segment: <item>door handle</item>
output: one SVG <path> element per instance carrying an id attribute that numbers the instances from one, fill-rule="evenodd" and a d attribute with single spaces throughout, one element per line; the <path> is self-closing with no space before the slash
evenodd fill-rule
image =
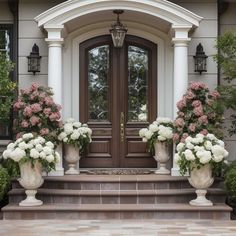
<path id="1" fill-rule="evenodd" d="M 120 136 L 121 142 L 124 142 L 125 137 L 125 133 L 124 120 L 125 120 L 124 117 L 124 112 L 121 112 L 120 117 Z"/>

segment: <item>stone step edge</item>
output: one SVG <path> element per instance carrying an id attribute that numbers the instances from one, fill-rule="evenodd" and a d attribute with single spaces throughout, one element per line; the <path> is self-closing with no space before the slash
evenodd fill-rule
<path id="1" fill-rule="evenodd" d="M 195 189 L 189 188 L 180 189 L 176 189 L 144 190 L 82 190 L 60 189 L 53 189 L 41 188 L 39 189 L 38 190 L 38 194 L 49 195 L 74 196 L 134 196 L 132 195 L 139 196 L 163 196 L 178 195 L 178 196 L 194 194 L 195 193 Z M 225 195 L 226 193 L 225 191 L 219 188 L 212 188 L 208 189 L 208 194 L 213 195 Z M 8 193 L 9 196 L 20 195 L 24 194 L 25 190 L 21 188 L 20 189 L 16 188 L 11 190 Z"/>
<path id="2" fill-rule="evenodd" d="M 85 204 L 81 205 L 75 204 L 45 204 L 41 206 L 29 207 L 24 207 L 14 204 L 10 204 L 2 208 L 2 212 L 31 212 L 33 211 L 38 212 L 65 211 L 76 212 L 74 211 L 85 212 L 99 212 L 103 211 L 108 212 L 129 212 L 127 211 L 134 212 L 154 211 L 163 212 L 194 212 L 198 211 L 205 212 L 205 211 L 212 212 L 231 212 L 233 208 L 231 208 L 225 204 L 216 204 L 212 206 L 206 206 L 202 207 L 196 206 L 192 206 L 188 204 L 130 204 L 121 204 L 117 205 L 105 204 Z"/>

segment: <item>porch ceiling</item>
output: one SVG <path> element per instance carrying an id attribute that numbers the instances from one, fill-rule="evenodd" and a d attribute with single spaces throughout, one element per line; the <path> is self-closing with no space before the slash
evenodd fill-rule
<path id="1" fill-rule="evenodd" d="M 61 26 L 70 21 L 79 17 L 93 13 L 104 11 L 110 11 L 116 9 L 122 9 L 126 11 L 130 11 L 142 13 L 161 19 L 166 22 L 175 26 L 180 27 L 182 26 L 197 27 L 202 18 L 199 16 L 177 5 L 166 0 L 118 0 L 120 1 L 114 0 L 69 0 L 50 9 L 36 17 L 35 19 L 38 23 L 38 27 L 45 26 L 43 27 L 54 26 Z"/>
<path id="2" fill-rule="evenodd" d="M 103 11 L 91 13 L 72 20 L 66 23 L 65 28 L 66 26 L 67 33 L 70 33 L 80 28 L 100 22 L 107 22 L 107 27 L 110 27 L 112 23 L 114 23 L 116 19 L 116 17 L 111 10 L 109 11 Z M 156 28 L 165 33 L 167 33 L 170 29 L 171 25 L 170 23 L 159 18 L 158 18 L 142 13 L 130 11 L 126 11 L 122 14 L 121 19 L 122 23 L 126 24 L 129 28 L 128 22 L 141 23 L 141 24 Z"/>

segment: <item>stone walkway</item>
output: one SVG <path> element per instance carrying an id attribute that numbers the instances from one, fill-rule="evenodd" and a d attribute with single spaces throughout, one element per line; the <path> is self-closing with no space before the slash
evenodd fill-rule
<path id="1" fill-rule="evenodd" d="M 184 236 L 236 236 L 236 221 L 184 221 L 167 220 L 163 221 L 151 220 L 121 220 L 123 221 L 115 220 L 108 220 L 104 221 L 94 220 L 90 221 L 74 220 L 34 220 L 30 221 L 0 221 L 0 235 L 3 236 L 72 236 L 175 236 L 179 235 Z"/>

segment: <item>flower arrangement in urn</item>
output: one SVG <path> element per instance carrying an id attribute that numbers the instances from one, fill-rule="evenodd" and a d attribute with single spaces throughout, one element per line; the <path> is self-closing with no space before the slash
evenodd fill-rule
<path id="1" fill-rule="evenodd" d="M 205 135 L 209 132 L 214 134 L 218 137 L 223 137 L 223 133 L 221 129 L 221 125 L 223 118 L 223 110 L 218 101 L 221 95 L 216 91 L 210 92 L 208 88 L 204 83 L 198 82 L 191 82 L 186 94 L 183 97 L 177 104 L 178 111 L 178 115 L 174 122 L 174 130 L 173 141 L 178 144 L 179 142 L 183 142 L 188 136 L 192 136 L 200 133 Z"/>
<path id="2" fill-rule="evenodd" d="M 35 134 L 39 135 L 51 141 L 55 142 L 57 139 L 57 130 L 61 125 L 61 113 L 60 115 L 61 106 L 55 103 L 53 99 L 53 93 L 51 88 L 38 85 L 39 84 L 33 83 L 31 87 L 20 91 L 20 95 L 18 100 L 13 106 L 15 111 L 18 112 L 18 118 L 15 122 L 15 127 L 17 134 L 17 138 L 22 136 L 25 133 L 31 132 Z"/>
<path id="3" fill-rule="evenodd" d="M 206 199 L 205 196 L 207 192 L 206 188 L 210 187 L 214 180 L 212 176 L 212 172 L 215 173 L 222 169 L 222 165 L 225 159 L 228 155 L 223 141 L 216 138 L 214 134 L 209 133 L 205 136 L 199 133 L 194 137 L 187 137 L 184 142 L 177 145 L 177 153 L 175 154 L 174 161 L 179 165 L 180 171 L 182 175 L 186 174 L 189 170 L 190 174 L 189 183 L 198 190 L 196 190 L 197 198 L 194 200 L 190 201 L 190 205 L 203 205 L 207 206 L 212 205 L 212 202 Z"/>
<path id="4" fill-rule="evenodd" d="M 54 149 L 54 144 L 50 141 L 46 141 L 43 137 L 39 136 L 35 136 L 31 133 L 25 133 L 22 137 L 17 139 L 14 143 L 10 143 L 7 148 L 3 153 L 3 159 L 10 159 L 19 164 L 21 176 L 19 180 L 20 184 L 26 189 L 27 198 L 19 203 L 20 206 L 31 206 L 42 205 L 42 201 L 36 199 L 35 196 L 38 188 L 42 185 L 44 181 L 42 177 L 42 170 L 51 171 L 49 170 L 55 169 L 55 164 L 60 161 L 60 155 Z"/>
<path id="5" fill-rule="evenodd" d="M 80 158 L 80 156 L 84 153 L 86 149 L 88 144 L 92 142 L 91 135 L 92 137 L 92 129 L 88 128 L 87 124 L 83 124 L 80 122 L 75 121 L 73 118 L 69 118 L 65 123 L 61 129 L 60 128 L 58 138 L 63 144 L 64 142 L 65 152 L 65 158 L 68 163 L 69 168 L 70 169 L 66 171 L 66 174 L 79 174 L 79 169 L 78 171 L 75 167 Z"/>
<path id="6" fill-rule="evenodd" d="M 159 117 L 151 124 L 150 124 L 148 128 L 144 128 L 139 131 L 139 134 L 143 141 L 148 143 L 148 148 L 151 153 L 155 153 L 154 157 L 157 162 L 159 162 L 159 168 L 154 172 L 157 174 L 168 174 L 171 172 L 166 168 L 166 164 L 170 157 L 169 151 L 170 145 L 171 142 L 172 144 L 173 132 L 173 123 L 172 119 Z"/>

